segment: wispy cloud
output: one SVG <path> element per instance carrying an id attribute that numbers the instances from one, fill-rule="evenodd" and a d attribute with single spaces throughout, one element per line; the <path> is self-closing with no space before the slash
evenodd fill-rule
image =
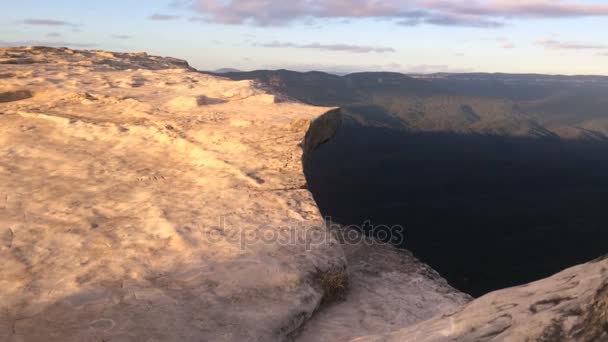
<path id="1" fill-rule="evenodd" d="M 416 74 L 423 74 L 440 73 L 447 72 L 456 73 L 471 72 L 474 70 L 467 68 L 454 68 L 448 65 L 444 65 L 442 64 L 438 65 L 426 64 L 422 64 L 420 65 L 411 65 L 403 67 L 403 72 L 407 73 Z"/>
<path id="2" fill-rule="evenodd" d="M 22 21 L 24 22 L 23 23 L 28 25 L 49 26 L 69 26 L 74 27 L 78 25 L 65 21 L 49 19 L 26 19 Z"/>
<path id="3" fill-rule="evenodd" d="M 515 44 L 508 39 L 503 37 L 498 37 L 500 38 L 496 38 L 496 41 L 500 43 L 500 47 L 504 49 L 511 49 L 515 48 Z"/>
<path id="4" fill-rule="evenodd" d="M 114 34 L 110 36 L 112 37 L 111 38 L 119 39 L 123 40 L 127 40 L 132 38 L 131 36 L 123 34 Z"/>
<path id="5" fill-rule="evenodd" d="M 273 70 L 280 69 L 284 69 L 302 72 L 313 71 L 319 71 L 334 74 L 343 75 L 355 72 L 376 71 L 398 71 L 402 66 L 398 64 L 393 64 L 361 65 L 357 65 L 345 63 L 335 64 L 314 63 L 300 64 L 288 63 L 272 64 L 265 64 L 260 66 L 261 69 L 269 69 Z"/>
<path id="6" fill-rule="evenodd" d="M 177 15 L 163 14 L 153 14 L 149 16 L 148 17 L 149 20 L 162 21 L 169 21 L 176 20 L 180 18 L 181 17 Z"/>
<path id="7" fill-rule="evenodd" d="M 576 42 L 571 42 L 561 41 L 550 39 L 545 40 L 537 41 L 537 44 L 544 47 L 548 49 L 561 50 L 589 50 L 608 49 L 608 45 Z"/>
<path id="8" fill-rule="evenodd" d="M 483 27 L 501 27 L 507 19 L 523 19 L 608 16 L 608 4 L 586 2 L 581 0 L 399 0 L 318 0 L 296 1 L 274 0 L 175 0 L 183 5 L 189 6 L 199 13 L 198 20 L 227 24 L 250 24 L 262 26 L 284 25 L 298 20 L 303 21 L 314 19 L 337 19 L 344 20 L 362 18 L 378 18 L 391 19 L 402 25 L 417 25 L 422 24 Z"/>
<path id="9" fill-rule="evenodd" d="M 208 22 L 211 21 L 207 18 L 203 17 L 190 17 L 188 20 L 188 21 L 193 22 Z"/>
<path id="10" fill-rule="evenodd" d="M 431 8 L 449 12 L 473 15 L 501 17 L 536 18 L 551 18 L 574 17 L 599 16 L 608 16 L 608 5 L 574 0 L 517 0 L 519 1 L 505 0 L 469 1 L 435 0 L 423 0 L 422 2 Z"/>
<path id="11" fill-rule="evenodd" d="M 490 28 L 498 28 L 504 26 L 504 23 L 494 19 L 473 15 L 454 13 L 438 13 L 427 12 L 425 13 L 421 13 L 419 17 L 411 20 L 409 25 L 430 24 L 440 26 L 462 26 L 467 27 Z M 408 20 L 399 23 L 403 25 L 408 25 Z"/>
<path id="12" fill-rule="evenodd" d="M 310 49 L 314 49 L 330 51 L 336 51 L 356 53 L 393 53 L 397 51 L 390 47 L 377 47 L 356 45 L 340 44 L 324 44 L 318 43 L 300 44 L 288 42 L 279 42 L 275 41 L 270 43 L 258 44 L 260 46 L 270 48 L 291 48 Z"/>
<path id="13" fill-rule="evenodd" d="M 448 65 L 432 65 L 428 64 L 416 65 L 404 65 L 397 63 L 366 65 L 358 65 L 345 63 L 335 64 L 287 64 L 268 64 L 260 65 L 259 68 L 264 69 L 285 69 L 304 72 L 309 71 L 319 71 L 341 75 L 357 72 L 397 72 L 404 73 L 421 74 L 441 72 L 472 72 L 472 69 L 454 68 Z"/>
<path id="14" fill-rule="evenodd" d="M 51 32 L 46 35 L 48 37 L 54 38 L 59 37 L 63 36 L 61 35 L 63 34 L 56 32 Z"/>
<path id="15" fill-rule="evenodd" d="M 62 47 L 87 48 L 95 47 L 99 45 L 92 43 L 80 43 L 72 42 L 50 41 L 27 40 L 21 41 L 6 41 L 0 40 L 0 46 L 11 47 L 34 46 Z"/>

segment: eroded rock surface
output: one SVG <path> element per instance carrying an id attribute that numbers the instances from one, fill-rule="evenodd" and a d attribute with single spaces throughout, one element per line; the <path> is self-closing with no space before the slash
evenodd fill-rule
<path id="1" fill-rule="evenodd" d="M 299 342 L 330 342 L 349 341 L 354 338 L 371 334 L 385 333 L 429 319 L 439 314 L 452 312 L 470 301 L 470 297 L 454 289 L 435 271 L 415 258 L 411 253 L 368 238 L 357 238 L 358 231 L 346 231 L 344 235 L 354 236 L 357 243 L 349 243 L 353 239 L 345 239 L 342 245 L 347 259 L 350 282 L 350 287 L 346 300 L 324 306 L 303 328 L 294 339 Z"/>
<path id="2" fill-rule="evenodd" d="M 461 342 L 510 341 L 516 342 L 525 341 L 566 342 L 574 341 L 595 342 L 608 341 L 608 259 L 603 258 L 593 262 L 568 269 L 550 278 L 522 286 L 495 292 L 480 298 L 463 307 L 454 313 L 441 315 L 419 324 L 389 334 L 356 339 L 357 342 L 370 341 L 401 341 L 432 342 L 455 341 Z"/>
<path id="3" fill-rule="evenodd" d="M 311 244 L 278 242 L 277 237 L 325 232 L 325 225 L 310 194 L 304 187 L 301 144 L 311 121 L 330 109 L 292 103 L 277 103 L 275 96 L 259 90 L 248 81 L 235 82 L 193 72 L 184 61 L 145 55 L 43 48 L 0 49 L 0 261 L 0 341 L 280 341 L 306 321 L 321 303 L 324 293 L 319 283 L 319 274 L 345 269 L 343 252 L 333 239 Z M 265 242 L 259 236 L 270 233 Z"/>

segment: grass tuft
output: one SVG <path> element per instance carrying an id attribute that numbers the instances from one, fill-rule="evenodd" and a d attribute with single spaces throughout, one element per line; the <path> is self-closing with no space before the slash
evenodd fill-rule
<path id="1" fill-rule="evenodd" d="M 318 280 L 323 292 L 323 304 L 345 300 L 349 285 L 349 280 L 347 271 L 344 269 L 334 269 L 327 271 L 323 271 L 318 274 Z"/>

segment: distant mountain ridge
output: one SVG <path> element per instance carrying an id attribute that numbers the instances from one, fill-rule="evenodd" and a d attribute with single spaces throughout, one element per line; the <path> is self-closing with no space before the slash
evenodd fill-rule
<path id="1" fill-rule="evenodd" d="M 233 68 L 223 68 L 219 69 L 212 71 L 212 73 L 219 74 L 232 73 L 237 72 L 241 72 L 241 70 Z"/>
<path id="2" fill-rule="evenodd" d="M 420 74 L 411 73 L 406 75 L 416 78 L 425 79 L 466 79 L 489 80 L 491 79 L 504 81 L 527 82 L 533 81 L 538 82 L 554 81 L 567 82 L 581 82 L 594 81 L 608 84 L 608 76 L 598 75 L 551 75 L 547 74 L 525 73 L 519 74 L 515 73 L 442 73 Z"/>
<path id="3" fill-rule="evenodd" d="M 449 132 L 542 137 L 560 137 L 569 139 L 602 140 L 608 139 L 608 76 L 561 76 L 533 74 L 488 74 L 480 73 L 458 74 L 442 73 L 426 75 L 411 75 L 387 72 L 371 72 L 355 73 L 343 76 L 314 71 L 305 73 L 286 70 L 259 70 L 248 72 L 231 72 L 219 75 L 235 80 L 255 80 L 263 87 L 309 104 L 325 106 L 339 106 L 344 108 L 347 116 L 361 124 L 426 132 Z"/>
<path id="4" fill-rule="evenodd" d="M 404 92 L 416 95 L 432 94 L 441 90 L 427 81 L 415 79 L 406 75 L 397 73 L 356 73 L 343 76 L 316 71 L 306 72 L 298 72 L 286 70 L 260 70 L 248 72 L 232 72 L 219 75 L 234 80 L 255 80 L 263 86 L 310 104 L 329 106 L 340 106 L 358 103 L 358 104 L 369 103 L 374 95 L 384 95 L 389 94 L 398 95 Z"/>

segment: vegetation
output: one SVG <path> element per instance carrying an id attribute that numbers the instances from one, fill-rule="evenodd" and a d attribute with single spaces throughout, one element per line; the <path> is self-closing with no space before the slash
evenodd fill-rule
<path id="1" fill-rule="evenodd" d="M 337 301 L 341 301 L 345 299 L 348 290 L 349 280 L 347 271 L 343 269 L 336 269 L 332 270 L 326 271 L 318 273 L 318 280 L 323 292 L 323 303 L 325 304 Z"/>

